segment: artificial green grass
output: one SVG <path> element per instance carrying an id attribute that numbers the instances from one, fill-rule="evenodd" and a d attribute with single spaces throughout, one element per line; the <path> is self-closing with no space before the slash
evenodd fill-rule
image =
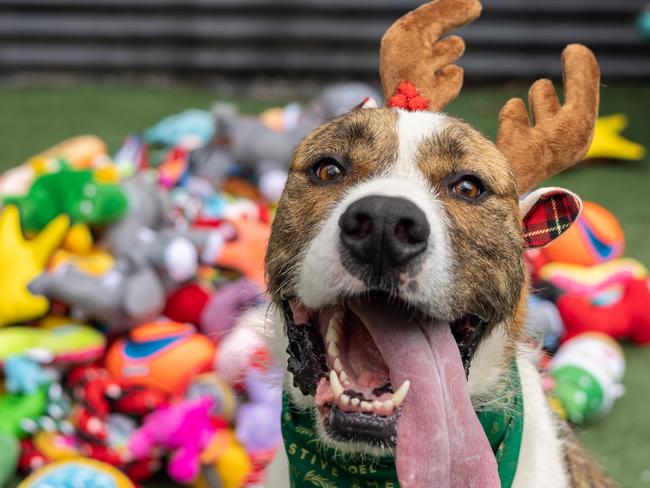
<path id="1" fill-rule="evenodd" d="M 127 134 L 147 127 L 167 115 L 189 108 L 208 108 L 216 96 L 208 92 L 184 89 L 149 89 L 114 87 L 81 87 L 70 88 L 0 88 L 0 171 L 21 162 L 31 155 L 68 137 L 85 133 L 100 135 L 114 151 Z M 607 417 L 585 429 L 581 435 L 585 443 L 617 481 L 624 487 L 650 486 L 650 380 L 650 350 L 626 346 L 627 370 L 625 381 L 627 392 Z M 604 205 L 618 217 L 625 231 L 627 242 L 627 254 L 650 266 L 650 158 L 640 162 L 614 162 L 604 165 L 586 165 L 566 172 L 549 182 L 574 190 L 584 198 Z M 601 115 L 624 111 L 632 122 L 625 135 L 650 147 L 650 134 L 646 122 L 650 109 L 650 86 L 615 85 L 602 88 Z M 460 98 L 449 107 L 449 112 L 462 117 L 494 138 L 498 111 L 509 96 L 525 94 L 524 87 L 505 88 L 465 89 Z M 244 111 L 255 111 L 271 106 L 265 102 L 243 101 L 241 105 Z"/>

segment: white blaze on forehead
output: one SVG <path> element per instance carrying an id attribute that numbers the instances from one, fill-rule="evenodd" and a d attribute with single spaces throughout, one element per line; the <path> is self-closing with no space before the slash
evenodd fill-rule
<path id="1" fill-rule="evenodd" d="M 400 110 L 399 112 L 397 125 L 398 145 L 398 151 L 397 158 L 394 165 L 390 171 L 391 175 L 416 179 L 423 182 L 424 178 L 417 166 L 416 159 L 419 148 L 422 142 L 438 133 L 443 129 L 447 122 L 447 116 L 441 113 L 437 113 L 422 111 L 411 112 Z"/>
<path id="2" fill-rule="evenodd" d="M 402 297 L 425 309 L 433 311 L 442 319 L 450 315 L 449 300 L 450 280 L 453 257 L 449 241 L 446 215 L 443 205 L 417 167 L 416 158 L 418 147 L 423 141 L 437 133 L 446 124 L 446 117 L 442 114 L 426 112 L 413 112 L 399 111 L 396 130 L 399 141 L 399 150 L 396 159 L 383 174 L 366 180 L 349 189 L 324 220 L 318 233 L 307 248 L 301 263 L 297 290 L 298 297 L 307 307 L 314 308 L 336 303 L 341 297 L 363 293 L 366 289 L 364 283 L 350 273 L 342 264 L 340 254 L 340 232 L 338 224 L 340 217 L 353 202 L 371 195 L 406 198 L 424 212 L 431 230 L 426 255 L 417 273 L 405 278 L 400 290 Z"/>

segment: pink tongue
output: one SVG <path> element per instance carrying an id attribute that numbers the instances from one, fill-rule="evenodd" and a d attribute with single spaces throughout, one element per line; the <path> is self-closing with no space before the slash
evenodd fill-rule
<path id="1" fill-rule="evenodd" d="M 466 378 L 456 342 L 447 323 L 412 323 L 396 310 L 374 304 L 370 306 L 351 306 L 367 327 L 390 370 L 391 382 L 395 390 L 406 380 L 410 380 L 411 386 L 402 407 L 397 430 L 396 465 L 399 482 L 403 488 L 435 487 L 439 488 L 464 487 L 498 488 L 500 484 L 495 457 L 471 404 Z"/>

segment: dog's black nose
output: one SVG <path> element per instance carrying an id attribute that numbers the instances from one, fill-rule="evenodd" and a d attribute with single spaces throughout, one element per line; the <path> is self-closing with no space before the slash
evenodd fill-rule
<path id="1" fill-rule="evenodd" d="M 363 264 L 372 265 L 376 271 L 397 267 L 405 264 L 426 249 L 430 228 L 426 217 L 422 210 L 404 197 L 368 196 L 358 200 L 350 205 L 338 220 L 341 231 L 341 242 L 352 258 Z"/>

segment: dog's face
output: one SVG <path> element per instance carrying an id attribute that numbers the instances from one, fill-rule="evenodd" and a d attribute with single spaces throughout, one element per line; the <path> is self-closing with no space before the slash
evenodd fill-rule
<path id="1" fill-rule="evenodd" d="M 310 403 L 318 410 L 321 434 L 327 441 L 356 448 L 391 447 L 396 443 L 396 422 L 414 375 L 419 374 L 418 364 L 401 366 L 399 356 L 417 354 L 417 344 L 412 351 L 389 331 L 421 330 L 422 342 L 431 341 L 430 330 L 446 328 L 452 335 L 466 371 L 476 349 L 495 326 L 510 328 L 509 334 L 517 334 L 517 321 L 512 320 L 520 303 L 524 278 L 522 234 L 515 175 L 507 161 L 492 143 L 467 124 L 443 114 L 385 109 L 359 109 L 344 115 L 315 130 L 296 148 L 285 190 L 277 211 L 267 257 L 269 288 L 274 301 L 284 308 L 290 342 L 308 342 L 295 345 L 289 367 L 303 404 Z"/>

